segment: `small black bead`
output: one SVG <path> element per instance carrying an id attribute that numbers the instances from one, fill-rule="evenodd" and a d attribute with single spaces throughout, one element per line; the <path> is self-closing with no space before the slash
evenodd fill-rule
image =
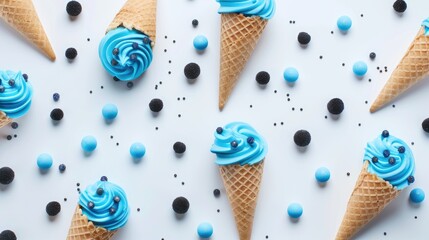
<path id="1" fill-rule="evenodd" d="M 377 163 L 378 162 L 378 158 L 377 157 L 373 157 L 372 160 L 373 163 Z"/>
<path id="2" fill-rule="evenodd" d="M 112 208 L 109 209 L 109 213 L 112 214 L 116 213 L 116 209 L 112 207 Z"/>
<path id="3" fill-rule="evenodd" d="M 220 134 L 223 132 L 223 128 L 222 127 L 218 127 L 216 130 L 217 133 Z"/>
<path id="4" fill-rule="evenodd" d="M 53 201 L 51 202 L 49 202 L 46 207 L 46 211 L 49 216 L 56 216 L 61 210 L 61 206 L 59 202 Z"/>
<path id="5" fill-rule="evenodd" d="M 407 179 L 408 183 L 410 183 L 410 184 L 414 182 L 415 180 L 414 176 L 409 176 Z"/>
<path id="6" fill-rule="evenodd" d="M 119 203 L 120 201 L 120 197 L 119 196 L 115 196 L 113 200 L 115 203 Z"/>
<path id="7" fill-rule="evenodd" d="M 138 43 L 134 42 L 132 45 L 133 50 L 134 49 L 138 49 Z"/>
<path id="8" fill-rule="evenodd" d="M 300 130 L 296 132 L 294 136 L 294 141 L 297 146 L 304 147 L 309 145 L 311 141 L 311 136 L 309 132 L 305 130 Z"/>
<path id="9" fill-rule="evenodd" d="M 398 149 L 399 154 L 400 153 L 404 153 L 405 151 L 405 147 L 404 146 L 400 146 Z"/>
<path id="10" fill-rule="evenodd" d="M 102 195 L 104 193 L 104 189 L 102 188 L 98 188 L 96 192 L 98 196 L 99 195 Z"/>
<path id="11" fill-rule="evenodd" d="M 221 193 L 219 189 L 215 189 L 213 192 L 213 193 L 215 197 L 219 197 Z"/>
<path id="12" fill-rule="evenodd" d="M 134 83 L 132 82 L 127 82 L 127 84 L 126 84 L 129 89 L 131 89 L 134 85 Z"/>
<path id="13" fill-rule="evenodd" d="M 173 201 L 172 206 L 173 210 L 178 214 L 184 214 L 189 210 L 190 204 L 188 200 L 184 197 L 178 197 Z"/>
<path id="14" fill-rule="evenodd" d="M 383 156 L 387 158 L 388 157 L 390 156 L 390 151 L 386 149 L 386 150 L 383 151 Z"/>
<path id="15" fill-rule="evenodd" d="M 196 19 L 193 19 L 192 22 L 193 27 L 197 27 L 199 23 L 200 22 Z"/>
<path id="16" fill-rule="evenodd" d="M 160 112 L 163 108 L 164 104 L 163 106 L 163 101 L 161 99 L 155 98 L 154 100 L 153 98 L 149 104 L 149 107 L 152 112 Z"/>
<path id="17" fill-rule="evenodd" d="M 344 104 L 342 100 L 338 98 L 333 98 L 328 102 L 327 107 L 328 111 L 332 114 L 337 115 L 342 113 L 344 109 Z"/>
<path id="18" fill-rule="evenodd" d="M 13 170 L 11 168 L 7 167 L 3 167 L 1 168 L 0 169 L 0 184 L 7 185 L 13 182 L 14 178 L 15 178 L 15 174 Z"/>
<path id="19" fill-rule="evenodd" d="M 17 240 L 17 238 L 14 232 L 10 230 L 5 230 L 0 233 L 0 240 Z"/>
<path id="20" fill-rule="evenodd" d="M 131 54 L 130 56 L 130 60 L 135 61 L 137 59 L 137 55 L 135 54 Z"/>
<path id="21" fill-rule="evenodd" d="M 382 137 L 385 138 L 389 137 L 390 134 L 389 133 L 387 130 L 384 130 L 382 133 Z"/>
<path id="22" fill-rule="evenodd" d="M 18 123 L 17 122 L 13 122 L 12 121 L 11 126 L 13 129 L 17 129 L 18 127 Z"/>
<path id="23" fill-rule="evenodd" d="M 237 140 L 236 142 L 235 140 L 230 143 L 230 144 L 232 148 L 236 148 L 238 145 Z"/>
<path id="24" fill-rule="evenodd" d="M 28 81 L 26 80 L 28 80 L 28 75 L 24 73 L 22 76 L 23 76 L 24 80 Z"/>
<path id="25" fill-rule="evenodd" d="M 195 63 L 190 63 L 186 65 L 184 69 L 184 73 L 186 77 L 186 78 L 191 79 L 197 79 L 201 72 L 199 65 Z"/>
<path id="26" fill-rule="evenodd" d="M 102 176 L 100 179 L 100 181 L 108 181 L 108 178 L 106 176 Z"/>
<path id="27" fill-rule="evenodd" d="M 401 13 L 405 12 L 405 11 L 407 8 L 407 3 L 405 1 L 401 0 L 398 0 L 394 2 L 393 7 L 396 12 Z"/>
<path id="28" fill-rule="evenodd" d="M 58 121 L 62 120 L 63 116 L 64 118 L 64 113 L 61 109 L 57 108 L 56 108 L 51 111 L 50 116 L 52 120 Z"/>
<path id="29" fill-rule="evenodd" d="M 113 55 L 118 55 L 119 53 L 119 49 L 118 48 L 114 48 L 112 52 Z"/>
<path id="30" fill-rule="evenodd" d="M 82 7 L 80 3 L 76 1 L 71 1 L 67 4 L 66 9 L 67 13 L 71 16 L 75 17 L 79 15 L 81 13 L 82 9 Z"/>
<path id="31" fill-rule="evenodd" d="M 376 57 L 376 53 L 372 52 L 371 52 L 369 56 L 371 60 L 375 59 Z"/>
<path id="32" fill-rule="evenodd" d="M 425 132 L 429 133 L 429 118 L 425 119 L 422 123 L 422 127 Z"/>
<path id="33" fill-rule="evenodd" d="M 9 85 L 13 87 L 15 84 L 15 80 L 14 79 L 10 79 L 8 82 Z"/>
<path id="34" fill-rule="evenodd" d="M 66 169 L 66 165 L 64 164 L 60 164 L 59 166 L 59 170 L 60 172 L 64 172 Z"/>
<path id="35" fill-rule="evenodd" d="M 268 84 L 268 83 L 270 80 L 270 74 L 268 72 L 264 71 L 259 71 L 261 72 L 258 72 L 256 76 L 256 80 L 258 84 L 264 85 Z"/>
<path id="36" fill-rule="evenodd" d="M 118 61 L 114 59 L 111 60 L 111 65 L 114 66 L 118 65 Z"/>
<path id="37" fill-rule="evenodd" d="M 145 37 L 144 39 L 143 37 L 143 43 L 146 44 L 150 44 L 151 42 L 150 38 L 149 37 Z"/>
<path id="38" fill-rule="evenodd" d="M 65 53 L 66 58 L 72 60 L 76 58 L 78 54 L 76 49 L 71 47 L 72 48 L 68 48 Z"/>
<path id="39" fill-rule="evenodd" d="M 308 33 L 304 32 L 300 32 L 298 35 L 298 42 L 303 45 L 307 45 L 311 40 L 311 36 Z"/>
<path id="40" fill-rule="evenodd" d="M 394 157 L 390 157 L 389 160 L 389 164 L 393 165 L 397 162 L 396 161 Z"/>
<path id="41" fill-rule="evenodd" d="M 247 143 L 251 145 L 252 144 L 253 144 L 255 139 L 252 137 L 248 137 L 247 139 Z"/>
<path id="42" fill-rule="evenodd" d="M 182 142 L 176 142 L 175 144 L 174 142 L 173 148 L 174 152 L 179 154 L 183 154 L 186 150 L 186 145 Z"/>

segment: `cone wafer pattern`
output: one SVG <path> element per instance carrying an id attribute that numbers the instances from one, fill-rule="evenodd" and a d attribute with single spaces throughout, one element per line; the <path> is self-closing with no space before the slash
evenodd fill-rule
<path id="1" fill-rule="evenodd" d="M 56 57 L 54 52 L 48 39 L 32 2 L 32 0 L 0 0 L 0 17 L 21 34 L 29 41 L 42 51 L 42 52 L 52 60 L 55 60 Z"/>
<path id="2" fill-rule="evenodd" d="M 122 26 L 131 30 L 135 29 L 149 36 L 152 42 L 152 46 L 153 48 L 156 38 L 156 20 L 157 0 L 128 0 L 114 19 L 108 27 L 107 32 L 116 28 Z"/>
<path id="3" fill-rule="evenodd" d="M 253 52 L 256 45 L 268 21 L 259 17 L 247 17 L 241 14 L 231 13 L 233 14 L 221 14 L 221 45 L 220 68 L 219 95 L 219 109 L 222 110 L 228 99 L 245 65 Z"/>
<path id="4" fill-rule="evenodd" d="M 96 227 L 92 222 L 90 222 L 86 216 L 82 214 L 82 211 L 79 205 L 78 205 L 73 216 L 72 222 L 68 233 L 67 240 L 109 240 L 117 231 L 109 231 L 105 229 L 100 227 Z"/>
<path id="5" fill-rule="evenodd" d="M 5 113 L 0 111 L 0 128 L 1 128 L 7 125 L 12 122 L 12 119 L 8 118 Z"/>
<path id="6" fill-rule="evenodd" d="M 365 161 L 363 168 L 360 174 L 350 198 L 348 204 L 346 212 L 339 229 L 335 240 L 348 240 L 360 230 L 375 217 L 393 200 L 399 195 L 400 191 L 395 188 L 388 182 L 380 178 L 374 174 L 369 173 L 367 169 L 368 167 L 368 161 Z"/>
<path id="7" fill-rule="evenodd" d="M 253 165 L 236 165 L 220 166 L 220 171 L 228 197 L 231 206 L 233 211 L 238 232 L 239 232 L 240 240 L 250 240 L 252 231 L 254 215 L 262 177 L 264 164 L 264 159 L 261 162 Z"/>
<path id="8" fill-rule="evenodd" d="M 379 94 L 377 98 L 370 108 L 370 112 L 374 112 L 389 103 L 401 94 L 428 75 L 429 71 L 429 36 L 424 36 L 424 27 L 422 27 L 415 38 L 413 42 L 410 46 L 407 52 Z"/>

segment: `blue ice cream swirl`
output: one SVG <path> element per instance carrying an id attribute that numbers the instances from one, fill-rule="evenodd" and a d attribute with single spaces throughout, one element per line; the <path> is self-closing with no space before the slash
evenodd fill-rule
<path id="1" fill-rule="evenodd" d="M 424 27 L 425 35 L 426 36 L 428 36 L 429 34 L 429 18 L 428 18 L 424 20 L 421 25 Z"/>
<path id="2" fill-rule="evenodd" d="M 14 119 L 19 118 L 26 114 L 29 110 L 31 105 L 33 92 L 31 85 L 28 83 L 21 72 L 5 71 L 0 71 L 0 112 L 4 112 L 7 117 Z"/>
<path id="3" fill-rule="evenodd" d="M 94 184 L 89 186 L 80 194 L 79 203 L 83 214 L 87 216 L 88 220 L 93 222 L 95 226 L 104 228 L 111 231 L 121 228 L 127 223 L 129 215 L 129 208 L 126 195 L 122 188 L 107 181 L 99 181 Z"/>
<path id="4" fill-rule="evenodd" d="M 252 127 L 246 123 L 238 122 L 233 122 L 228 124 L 223 128 L 220 127 L 216 129 L 214 143 L 211 148 L 211 152 L 217 155 L 216 163 L 219 165 L 231 165 L 235 164 L 244 165 L 252 165 L 261 162 L 265 157 L 267 153 L 267 144 L 263 138 Z"/>
<path id="5" fill-rule="evenodd" d="M 101 41 L 99 47 L 99 56 L 104 67 L 109 74 L 123 81 L 129 81 L 134 80 L 141 76 L 145 72 L 152 62 L 153 55 L 149 37 L 142 33 L 136 30 L 130 30 L 123 27 L 119 27 L 108 32 Z"/>
<path id="6" fill-rule="evenodd" d="M 240 13 L 246 16 L 258 16 L 264 19 L 271 19 L 274 15 L 276 7 L 275 0 L 215 0 L 220 3 L 220 7 L 217 12 L 221 14 L 226 13 Z"/>
<path id="7" fill-rule="evenodd" d="M 364 161 L 369 161 L 368 172 L 374 174 L 388 182 L 399 190 L 403 189 L 410 185 L 414 180 L 414 173 L 415 167 L 414 158 L 411 150 L 405 142 L 393 136 L 389 135 L 388 131 L 383 131 L 383 134 L 374 140 L 368 143 L 365 150 Z"/>

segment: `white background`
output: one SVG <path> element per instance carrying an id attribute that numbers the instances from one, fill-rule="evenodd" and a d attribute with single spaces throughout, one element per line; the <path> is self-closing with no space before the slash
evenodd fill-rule
<path id="1" fill-rule="evenodd" d="M 425 82 L 395 102 L 396 108 L 390 106 L 374 114 L 369 114 L 369 107 L 419 29 L 421 21 L 428 16 L 429 1 L 408 1 L 408 10 L 400 17 L 392 8 L 393 0 L 325 0 L 277 0 L 277 13 L 269 23 L 255 51 L 223 112 L 217 109 L 220 17 L 217 13 L 218 4 L 213 0 L 158 0 L 157 43 L 154 50 L 154 61 L 143 78 L 135 82 L 133 89 L 127 89 L 126 84 L 113 82 L 101 65 L 98 56 L 98 45 L 106 28 L 125 1 L 103 0 L 82 1 L 83 13 L 72 22 L 65 11 L 66 1 L 51 1 L 33 0 L 57 56 L 53 64 L 4 23 L 0 22 L 0 68 L 25 71 L 34 87 L 33 105 L 29 113 L 18 121 L 18 130 L 7 127 L 0 130 L 0 166 L 9 166 L 15 170 L 16 178 L 10 187 L 0 187 L 0 230 L 13 229 L 20 239 L 65 239 L 78 196 L 75 183 L 80 183 L 82 188 L 96 181 L 103 175 L 124 188 L 128 195 L 131 212 L 128 224 L 116 234 L 115 239 L 151 239 L 179 240 L 198 239 L 196 229 L 199 223 L 209 221 L 214 227 L 213 240 L 238 240 L 233 218 L 213 155 L 210 151 L 215 128 L 236 120 L 250 123 L 266 138 L 269 148 L 254 225 L 253 239 L 315 239 L 333 239 L 340 223 L 351 191 L 361 167 L 365 144 L 386 129 L 408 143 L 412 149 L 416 160 L 416 183 L 407 189 L 378 217 L 358 235 L 355 239 L 426 239 L 428 210 L 425 202 L 417 207 L 409 203 L 409 193 L 414 186 L 429 190 L 427 154 L 428 137 L 421 128 L 421 122 L 429 115 L 428 100 L 429 82 Z M 325 119 L 327 102 L 336 96 L 345 101 L 345 110 L 339 120 Z M 187 196 L 192 207 L 183 219 L 177 219 L 171 208 L 172 201 L 179 196 Z M 293 142 L 293 134 L 300 129 L 306 129 L 312 134 L 312 141 L 306 152 L 299 152 Z M 188 62 L 198 62 L 203 72 L 194 84 L 187 83 L 182 70 Z M 36 157 L 45 151 L 54 157 L 54 167 L 46 174 L 40 174 L 36 164 Z M 134 141 L 144 142 L 148 152 L 141 162 L 135 163 L 127 152 Z M 101 107 L 107 103 L 115 103 L 119 109 L 118 119 L 107 125 L 101 117 Z M 85 156 L 80 147 L 81 137 L 92 134 L 99 142 L 93 155 Z M 290 66 L 297 67 L 301 76 L 295 86 L 288 86 L 282 78 L 283 69 Z M 325 187 L 319 187 L 314 178 L 315 169 L 326 165 L 331 171 L 331 179 Z M 286 208 L 292 202 L 302 203 L 304 214 L 297 223 L 287 217 Z M 341 34 L 336 27 L 336 20 L 341 14 L 352 17 L 353 25 L 348 34 Z M 370 70 L 361 81 L 352 74 L 352 64 L 359 60 L 366 61 Z M 210 46 L 201 54 L 195 51 L 191 42 L 197 34 L 206 35 Z M 45 211 L 46 203 L 56 200 L 62 204 L 62 212 L 50 220 Z M 154 118 L 147 105 L 154 97 L 163 99 L 165 108 Z M 271 80 L 266 88 L 259 88 L 254 79 L 261 69 L 271 73 Z M 54 125 L 49 118 L 50 110 L 61 107 L 66 115 L 59 125 Z M 296 37 L 303 30 L 313 37 L 307 49 L 300 48 Z M 187 151 L 182 158 L 176 157 L 171 147 L 177 140 L 187 144 Z M 76 47 L 79 55 L 71 64 L 63 54 L 68 47 Z M 62 162 L 68 166 L 66 172 L 60 175 L 58 167 Z M 57 104 L 51 99 L 54 92 L 62 94 Z M 221 198 L 215 198 L 212 193 L 215 188 L 221 189 Z M 378 73 L 377 67 L 388 66 L 388 72 Z M 195 17 L 200 23 L 196 29 L 192 27 L 191 22 Z M 378 54 L 373 62 L 368 56 L 372 50 Z M 8 134 L 18 134 L 11 141 L 5 140 Z M 287 92 L 292 100 L 287 101 Z"/>

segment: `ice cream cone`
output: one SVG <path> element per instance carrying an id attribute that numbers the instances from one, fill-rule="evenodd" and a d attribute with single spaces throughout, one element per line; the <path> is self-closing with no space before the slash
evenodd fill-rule
<path id="1" fill-rule="evenodd" d="M 400 192 L 388 182 L 375 175 L 368 172 L 368 161 L 365 161 L 363 168 L 360 174 L 350 198 L 348 204 L 347 209 L 339 229 L 337 233 L 336 240 L 348 240 L 360 230 L 375 217 L 393 200 L 397 197 Z"/>
<path id="2" fill-rule="evenodd" d="M 109 240 L 117 231 L 109 231 L 104 228 L 96 227 L 86 216 L 82 214 L 82 211 L 79 205 L 78 205 L 73 216 L 72 222 L 68 233 L 67 240 Z"/>
<path id="3" fill-rule="evenodd" d="M 220 166 L 220 173 L 222 177 L 229 201 L 232 208 L 235 219 L 237 229 L 239 233 L 240 240 L 250 240 L 252 231 L 254 215 L 263 172 L 264 160 L 263 160 L 253 165 L 234 165 Z"/>
<path id="4" fill-rule="evenodd" d="M 37 13 L 31 0 L 0 0 L 0 17 L 21 34 L 29 41 L 42 51 L 45 55 L 49 57 L 52 61 L 56 58 L 55 54 L 47 37 L 43 27 L 38 17 Z"/>
<path id="5" fill-rule="evenodd" d="M 378 110 L 382 107 L 387 104 L 428 75 L 429 71 L 429 36 L 425 36 L 425 31 L 423 26 L 421 28 L 405 55 L 402 59 L 400 63 L 394 71 L 375 101 L 370 108 L 370 112 L 372 113 Z"/>
<path id="6" fill-rule="evenodd" d="M 107 32 L 116 28 L 122 26 L 131 30 L 135 29 L 147 35 L 151 39 L 153 48 L 156 38 L 156 18 L 157 0 L 128 0 L 122 8 L 108 27 Z"/>
<path id="7" fill-rule="evenodd" d="M 12 119 L 8 118 L 5 113 L 0 111 L 0 128 L 1 128 L 7 125 L 12 122 Z"/>
<path id="8" fill-rule="evenodd" d="M 219 93 L 219 109 L 222 110 L 228 99 L 245 65 L 253 52 L 256 45 L 268 21 L 257 16 L 247 17 L 241 14 L 233 13 L 228 14 L 221 14 L 221 45 L 220 68 Z"/>

